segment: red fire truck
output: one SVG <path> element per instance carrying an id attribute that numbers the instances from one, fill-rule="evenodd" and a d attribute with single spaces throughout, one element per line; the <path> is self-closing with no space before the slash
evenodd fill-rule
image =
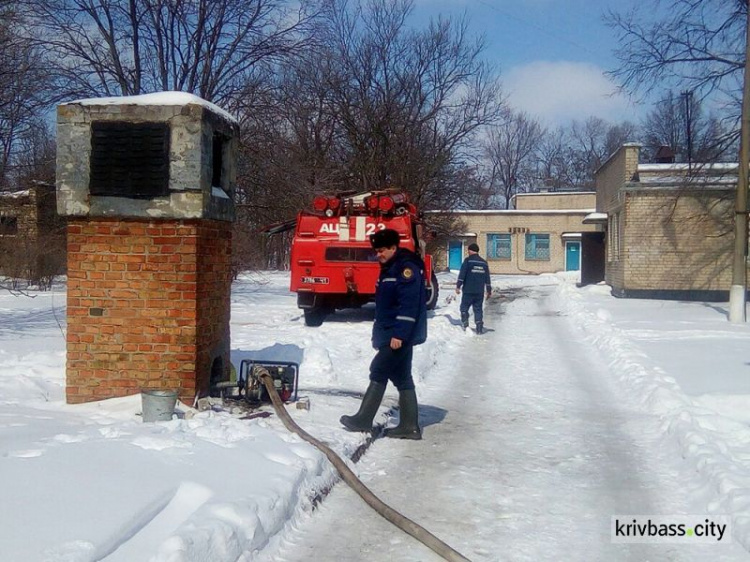
<path id="1" fill-rule="evenodd" d="M 400 233 L 400 246 L 416 252 L 424 260 L 429 310 L 435 307 L 438 297 L 438 283 L 432 267 L 432 257 L 426 254 L 423 236 L 423 226 L 416 208 L 409 200 L 406 194 L 399 190 L 389 189 L 362 193 L 341 193 L 331 196 L 316 196 L 313 201 L 312 210 L 302 210 L 297 217 L 291 253 L 291 290 L 297 292 L 299 306 L 304 312 L 306 326 L 320 326 L 327 315 L 337 309 L 358 307 L 373 300 L 380 267 L 369 241 L 369 235 L 389 227 Z"/>

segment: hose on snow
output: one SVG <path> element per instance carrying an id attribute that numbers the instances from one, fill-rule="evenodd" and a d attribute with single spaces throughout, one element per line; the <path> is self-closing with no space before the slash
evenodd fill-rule
<path id="1" fill-rule="evenodd" d="M 265 386 L 277 414 L 287 429 L 322 451 L 337 470 L 344 481 L 371 507 L 381 516 L 432 550 L 448 562 L 471 562 L 470 560 L 418 524 L 387 505 L 362 483 L 354 473 L 336 453 L 322 442 L 306 432 L 296 424 L 287 411 L 274 386 L 273 379 L 268 371 L 261 367 L 256 367 L 259 378 Z"/>

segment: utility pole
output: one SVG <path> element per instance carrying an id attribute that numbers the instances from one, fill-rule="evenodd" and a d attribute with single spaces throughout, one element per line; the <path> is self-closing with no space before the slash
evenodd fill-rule
<path id="1" fill-rule="evenodd" d="M 692 174 L 692 99 L 693 91 L 687 90 L 680 93 L 683 98 L 684 96 L 685 104 L 686 137 L 687 145 L 687 160 L 689 173 Z"/>
<path id="2" fill-rule="evenodd" d="M 735 212 L 735 238 L 732 273 L 732 284 L 730 289 L 729 320 L 734 323 L 746 323 L 746 270 L 748 246 L 748 168 L 750 161 L 750 5 L 747 9 L 745 59 L 743 89 L 741 124 L 741 132 L 738 177 Z"/>

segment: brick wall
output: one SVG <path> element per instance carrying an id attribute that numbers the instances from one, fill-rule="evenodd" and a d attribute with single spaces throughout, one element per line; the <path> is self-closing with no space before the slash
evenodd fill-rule
<path id="1" fill-rule="evenodd" d="M 622 189 L 625 184 L 637 178 L 637 174 L 640 146 L 632 143 L 621 146 L 595 173 L 596 189 L 596 208 L 597 212 L 608 214 L 605 258 L 606 262 L 605 275 L 605 282 L 615 288 L 623 287 L 625 283 L 626 264 L 623 253 L 627 247 L 627 241 L 632 230 L 625 226 L 630 217 L 626 211 L 624 193 Z M 618 242 L 615 238 L 615 228 L 617 232 Z M 619 252 L 613 247 L 619 245 Z"/>
<path id="2" fill-rule="evenodd" d="M 621 284 L 612 286 L 632 290 L 727 291 L 731 284 L 731 263 L 733 242 L 733 190 L 726 191 L 684 192 L 668 194 L 662 191 L 637 190 L 628 192 L 626 205 L 625 240 L 622 259 L 625 269 Z"/>
<path id="3" fill-rule="evenodd" d="M 618 207 L 622 204 L 620 189 L 622 185 L 635 179 L 637 173 L 640 150 L 640 145 L 634 144 L 624 144 L 595 172 L 596 194 L 596 211 L 609 213 L 613 208 Z"/>
<path id="4" fill-rule="evenodd" d="M 217 377 L 227 378 L 229 364 L 229 338 L 231 223 L 216 221 L 165 220 L 157 221 L 92 219 L 74 220 L 68 223 L 67 402 L 77 403 L 138 393 L 142 388 L 179 389 L 181 399 L 191 402 L 195 395 L 207 392 L 214 362 L 222 364 Z"/>
<path id="5" fill-rule="evenodd" d="M 519 210 L 582 209 L 594 209 L 596 205 L 596 196 L 595 192 L 571 192 L 567 193 L 552 192 L 546 193 L 517 194 L 515 198 L 515 208 Z"/>
<path id="6" fill-rule="evenodd" d="M 621 259 L 612 260 L 607 258 L 610 250 L 609 238 L 605 243 L 605 258 L 606 262 L 605 273 L 605 282 L 612 287 L 615 288 L 623 287 L 625 283 L 625 260 L 621 258 Z M 607 233 L 607 238 L 609 235 L 609 230 Z"/>
<path id="7" fill-rule="evenodd" d="M 687 165 L 638 164 L 639 146 L 635 144 L 623 145 L 596 173 L 597 211 L 608 214 L 605 282 L 612 286 L 613 293 L 620 296 L 652 296 L 660 298 L 723 298 L 731 283 L 731 265 L 733 241 L 734 199 L 734 182 L 726 181 L 737 167 L 729 164 L 696 164 L 693 169 L 701 181 L 687 182 L 688 169 Z"/>
<path id="8" fill-rule="evenodd" d="M 232 247 L 232 223 L 220 221 L 203 221 L 198 224 L 197 287 L 197 326 L 199 343 L 197 361 L 197 372 L 201 374 L 198 386 L 203 394 L 207 393 L 209 383 L 221 380 L 228 380 L 230 368 L 229 356 L 230 352 L 230 337 L 229 328 L 231 309 L 231 269 Z"/>

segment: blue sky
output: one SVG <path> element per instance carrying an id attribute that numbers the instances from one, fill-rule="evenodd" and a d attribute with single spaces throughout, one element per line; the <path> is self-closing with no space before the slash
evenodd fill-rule
<path id="1" fill-rule="evenodd" d="M 485 35 L 487 46 L 485 57 L 499 67 L 506 94 L 512 107 L 526 111 L 551 126 L 567 123 L 572 119 L 581 120 L 593 115 L 615 122 L 627 119 L 637 121 L 647 108 L 635 106 L 626 96 L 616 94 L 616 86 L 603 72 L 612 69 L 618 64 L 613 53 L 617 43 L 613 33 L 603 22 L 602 15 L 609 8 L 624 12 L 635 6 L 647 7 L 648 1 L 616 0 L 415 0 L 415 21 L 420 22 L 439 15 L 458 17 L 465 13 L 469 19 L 471 32 Z"/>

